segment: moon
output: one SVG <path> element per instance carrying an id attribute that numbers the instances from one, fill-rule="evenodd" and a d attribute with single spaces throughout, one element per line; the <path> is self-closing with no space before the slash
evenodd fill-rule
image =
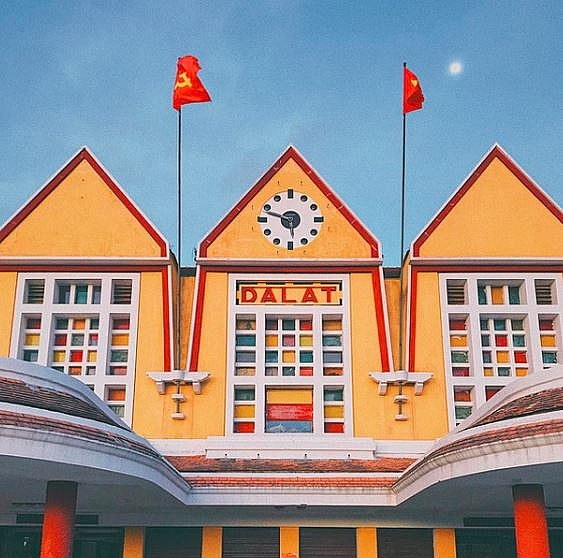
<path id="1" fill-rule="evenodd" d="M 464 68 L 463 64 L 462 62 L 458 60 L 453 60 L 455 61 L 450 62 L 448 66 L 448 73 L 452 76 L 458 76 L 463 72 Z"/>

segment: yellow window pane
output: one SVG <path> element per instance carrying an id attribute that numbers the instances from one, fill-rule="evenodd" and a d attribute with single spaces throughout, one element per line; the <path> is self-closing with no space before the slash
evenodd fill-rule
<path id="1" fill-rule="evenodd" d="M 81 330 L 85 329 L 85 319 L 74 319 L 73 324 L 73 329 L 77 330 Z"/>
<path id="2" fill-rule="evenodd" d="M 491 287 L 491 293 L 492 303 L 495 304 L 499 305 L 504 303 L 504 298 L 503 287 Z"/>
<path id="3" fill-rule="evenodd" d="M 302 335 L 301 334 L 299 343 L 301 347 L 308 346 L 313 346 L 313 337 L 308 335 Z"/>
<path id="4" fill-rule="evenodd" d="M 235 418 L 254 418 L 255 414 L 255 405 L 236 405 L 234 410 L 234 414 Z"/>
<path id="5" fill-rule="evenodd" d="M 295 351 L 283 351 L 282 354 L 282 362 L 285 363 L 295 363 L 296 355 Z"/>
<path id="6" fill-rule="evenodd" d="M 516 368 L 516 376 L 522 377 L 528 375 L 528 369 L 526 368 Z"/>
<path id="7" fill-rule="evenodd" d="M 40 338 L 40 334 L 26 334 L 25 339 L 25 345 L 30 346 L 35 346 L 39 345 Z"/>
<path id="8" fill-rule="evenodd" d="M 312 403 L 313 398 L 312 389 L 308 388 L 298 389 L 268 389 L 266 396 L 267 403 L 275 404 L 276 403 L 296 404 L 303 403 Z"/>
<path id="9" fill-rule="evenodd" d="M 97 358 L 97 351 L 88 351 L 88 362 L 96 362 Z"/>
<path id="10" fill-rule="evenodd" d="M 323 330 L 341 330 L 342 328 L 342 324 L 341 320 L 326 320 L 324 321 L 323 322 Z"/>
<path id="11" fill-rule="evenodd" d="M 65 351 L 53 351 L 53 362 L 64 362 L 65 360 Z"/>
<path id="12" fill-rule="evenodd" d="M 113 334 L 112 337 L 112 345 L 117 346 L 127 346 L 129 343 L 129 335 L 127 334 Z"/>
<path id="13" fill-rule="evenodd" d="M 450 338 L 450 346 L 457 347 L 463 347 L 467 346 L 467 336 L 463 335 L 451 335 Z"/>
<path id="14" fill-rule="evenodd" d="M 543 335 L 540 337 L 541 341 L 541 346 L 544 347 L 555 347 L 556 345 L 556 337 L 553 335 Z"/>
<path id="15" fill-rule="evenodd" d="M 274 347 L 278 346 L 278 336 L 276 335 L 266 335 L 265 342 L 266 346 L 270 347 Z"/>
<path id="16" fill-rule="evenodd" d="M 81 375 L 81 367 L 69 367 L 69 374 L 72 375 Z"/>
<path id="17" fill-rule="evenodd" d="M 344 416 L 344 407 L 340 405 L 338 406 L 325 406 L 324 409 L 324 417 L 327 418 L 343 418 Z"/>
<path id="18" fill-rule="evenodd" d="M 493 376 L 493 369 L 491 368 L 484 368 L 483 372 L 484 374 L 484 376 Z"/>
<path id="19" fill-rule="evenodd" d="M 496 355 L 498 364 L 499 363 L 508 363 L 509 361 L 509 353 L 506 351 L 497 351 Z"/>

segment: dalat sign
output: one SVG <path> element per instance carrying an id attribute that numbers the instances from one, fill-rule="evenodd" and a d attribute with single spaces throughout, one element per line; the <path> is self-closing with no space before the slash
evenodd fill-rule
<path id="1" fill-rule="evenodd" d="M 330 282 L 256 282 L 238 281 L 237 286 L 237 305 L 261 304 L 282 305 L 286 304 L 297 305 L 342 305 L 342 284 L 336 281 Z"/>

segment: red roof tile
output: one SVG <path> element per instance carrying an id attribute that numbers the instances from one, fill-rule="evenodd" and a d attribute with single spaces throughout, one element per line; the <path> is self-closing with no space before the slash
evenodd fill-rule
<path id="1" fill-rule="evenodd" d="M 382 458 L 370 460 L 356 459 L 257 459 L 227 458 L 213 459 L 202 456 L 167 456 L 168 460 L 181 472 L 219 472 L 223 473 L 242 472 L 268 472 L 291 473 L 381 473 L 385 472 L 400 473 L 416 460 L 409 458 Z"/>

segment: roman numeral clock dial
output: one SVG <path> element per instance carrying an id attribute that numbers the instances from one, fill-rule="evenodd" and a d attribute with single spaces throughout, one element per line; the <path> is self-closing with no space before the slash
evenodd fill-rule
<path id="1" fill-rule="evenodd" d="M 273 195 L 263 206 L 257 220 L 266 239 L 274 245 L 291 250 L 306 246 L 318 236 L 324 219 L 317 203 L 308 196 L 291 188 Z"/>

